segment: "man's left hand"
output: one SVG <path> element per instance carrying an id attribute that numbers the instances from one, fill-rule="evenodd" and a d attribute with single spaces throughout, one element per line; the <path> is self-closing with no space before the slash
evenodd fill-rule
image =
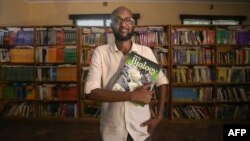
<path id="1" fill-rule="evenodd" d="M 140 125 L 141 127 L 148 126 L 148 133 L 151 134 L 152 134 L 152 133 L 157 125 L 159 124 L 162 119 L 162 117 L 154 117 L 145 122 Z"/>

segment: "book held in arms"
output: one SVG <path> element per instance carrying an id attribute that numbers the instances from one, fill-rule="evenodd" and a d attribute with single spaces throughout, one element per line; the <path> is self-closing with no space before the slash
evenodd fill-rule
<path id="1" fill-rule="evenodd" d="M 154 84 L 154 83 L 158 76 L 160 71 L 160 66 L 156 63 L 134 52 L 131 52 L 127 57 L 125 64 L 121 71 L 120 75 L 119 75 L 117 80 L 115 84 L 114 85 L 112 90 L 117 91 L 133 91 L 139 87 L 144 85 L 145 84 L 151 84 L 150 89 L 152 91 Z M 144 106 L 144 105 L 140 103 L 136 103 L 134 104 L 139 105 Z"/>

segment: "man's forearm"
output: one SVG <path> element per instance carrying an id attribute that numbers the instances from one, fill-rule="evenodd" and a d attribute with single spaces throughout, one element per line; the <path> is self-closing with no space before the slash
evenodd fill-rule
<path id="1" fill-rule="evenodd" d="M 157 108 L 158 109 L 157 112 L 157 117 L 162 118 L 163 118 L 164 107 L 165 103 L 167 88 L 166 84 L 165 84 L 163 85 L 162 85 L 158 87 L 159 91 L 159 96 Z"/>
<path id="2" fill-rule="evenodd" d="M 87 99 L 103 102 L 115 102 L 130 101 L 131 99 L 131 92 L 114 91 L 108 90 L 99 89 L 95 89 L 91 91 L 91 93 L 86 95 Z"/>
<path id="3" fill-rule="evenodd" d="M 92 90 L 90 94 L 87 94 L 87 99 L 103 102 L 115 102 L 130 101 L 137 102 L 145 104 L 148 104 L 150 101 L 152 97 L 152 92 L 148 90 L 148 88 L 150 85 L 149 83 L 138 88 L 134 91 L 126 92 L 119 91 L 115 91 L 99 89 L 100 88 Z"/>

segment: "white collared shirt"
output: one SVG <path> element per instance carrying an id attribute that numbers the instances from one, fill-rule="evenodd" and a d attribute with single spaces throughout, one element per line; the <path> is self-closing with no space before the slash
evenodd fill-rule
<path id="1" fill-rule="evenodd" d="M 141 106 L 136 105 L 131 102 L 128 101 L 124 102 L 103 102 L 101 108 L 101 114 L 100 129 L 103 141 L 126 141 L 128 132 L 135 141 L 144 141 L 149 135 L 147 131 L 147 127 L 140 127 L 140 124 L 150 119 L 150 114 L 149 105 Z M 126 57 L 121 51 L 120 52 L 114 43 L 109 45 L 103 45 L 96 48 L 93 53 L 91 60 L 90 68 L 85 86 L 85 93 L 88 94 L 94 89 L 99 88 L 108 90 L 112 90 L 114 84 L 124 65 Z M 133 43 L 130 52 L 133 51 L 149 59 L 154 62 L 158 62 L 157 61 L 152 51 L 149 47 L 144 46 Z M 157 86 L 168 83 L 168 80 L 165 75 L 161 71 L 155 84 Z"/>

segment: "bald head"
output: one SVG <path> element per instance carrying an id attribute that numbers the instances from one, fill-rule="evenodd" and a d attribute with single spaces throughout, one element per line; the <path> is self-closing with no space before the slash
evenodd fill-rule
<path id="1" fill-rule="evenodd" d="M 121 15 L 119 14 L 125 12 L 130 14 L 132 18 L 132 14 L 133 15 L 131 10 L 126 7 L 122 6 L 117 8 L 111 13 L 111 19 L 112 19 L 118 16 L 119 15 Z"/>
<path id="2" fill-rule="evenodd" d="M 112 12 L 111 17 L 111 23 L 110 25 L 113 31 L 115 38 L 116 41 L 120 41 L 125 42 L 123 41 L 128 41 L 130 42 L 132 35 L 133 31 L 133 27 L 134 21 L 132 17 L 133 17 L 131 10 L 125 7 L 118 7 Z"/>

